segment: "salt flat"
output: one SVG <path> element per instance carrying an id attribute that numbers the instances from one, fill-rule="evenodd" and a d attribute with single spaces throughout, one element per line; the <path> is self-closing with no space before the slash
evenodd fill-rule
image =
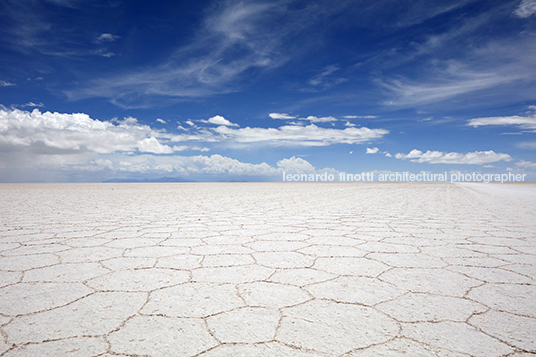
<path id="1" fill-rule="evenodd" d="M 536 186 L 532 184 L 498 185 L 489 184 L 343 183 L 242 183 L 236 184 L 184 183 L 172 184 L 0 184 L 0 355 L 5 356 L 286 356 L 298 357 L 333 356 L 359 357 L 368 356 L 501 356 L 524 357 L 536 354 Z"/>

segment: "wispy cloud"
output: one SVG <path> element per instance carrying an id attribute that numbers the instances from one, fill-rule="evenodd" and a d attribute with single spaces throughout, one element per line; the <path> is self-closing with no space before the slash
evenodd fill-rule
<path id="1" fill-rule="evenodd" d="M 22 105 L 17 106 L 19 107 L 42 107 L 46 106 L 41 102 L 37 103 L 31 102 L 29 102 Z"/>
<path id="2" fill-rule="evenodd" d="M 528 116 L 520 116 L 516 115 L 512 116 L 492 117 L 488 117 L 476 118 L 470 119 L 467 123 L 468 126 L 478 127 L 483 126 L 517 126 L 522 129 L 529 130 L 536 130 L 536 113 Z"/>
<path id="3" fill-rule="evenodd" d="M 344 119 L 371 119 L 378 118 L 378 116 L 370 115 L 346 115 L 348 116 L 343 116 Z"/>
<path id="4" fill-rule="evenodd" d="M 499 101 L 513 99 L 534 99 L 534 82 L 535 78 L 533 60 L 536 53 L 536 44 L 534 40 L 534 33 L 529 30 L 514 34 L 507 31 L 499 31 L 498 25 L 510 18 L 512 10 L 511 3 L 505 3 L 498 6 L 494 6 L 474 16 L 461 17 L 443 32 L 431 34 L 411 43 L 408 47 L 395 52 L 396 56 L 391 53 L 384 55 L 386 72 L 397 69 L 396 75 L 379 76 L 374 80 L 378 86 L 385 89 L 388 97 L 384 104 L 392 106 L 408 107 L 449 103 L 467 102 L 473 105 L 479 103 L 488 103 L 490 96 Z M 398 69 L 409 64 L 418 65 L 422 70 L 416 73 L 408 74 Z M 491 31 L 501 35 L 493 36 L 484 36 Z M 523 2 L 518 9 L 524 6 Z M 508 95 L 503 95 L 506 90 Z"/>
<path id="5" fill-rule="evenodd" d="M 387 81 L 383 80 L 376 80 L 377 84 L 395 94 L 396 95 L 384 103 L 388 105 L 401 106 L 413 106 L 441 102 L 465 94 L 494 87 L 501 85 L 508 84 L 523 78 L 522 74 L 516 75 L 503 75 L 491 72 L 487 73 L 481 73 L 467 70 L 463 71 L 461 70 L 455 73 L 451 71 L 444 72 L 436 75 L 435 81 L 413 81 L 405 79 L 399 79 Z"/>
<path id="6" fill-rule="evenodd" d="M 16 84 L 13 83 L 1 80 L 0 81 L 0 87 L 4 87 L 13 86 Z"/>
<path id="7" fill-rule="evenodd" d="M 423 152 L 414 148 L 409 154 L 397 153 L 394 158 L 405 160 L 409 160 L 413 162 L 420 163 L 443 164 L 471 164 L 482 165 L 500 161 L 509 161 L 513 160 L 510 155 L 502 153 L 496 153 L 492 150 L 486 151 L 478 151 L 465 153 L 451 152 L 447 153 L 438 151 L 429 151 Z"/>
<path id="8" fill-rule="evenodd" d="M 115 35 L 108 33 L 102 33 L 101 35 L 97 37 L 97 41 L 100 42 L 114 42 L 121 38 L 121 36 Z"/>
<path id="9" fill-rule="evenodd" d="M 114 77 L 93 80 L 87 88 L 70 90 L 66 92 L 70 98 L 97 97 L 106 97 L 112 99 L 115 104 L 127 107 L 148 105 L 140 100 L 140 96 L 184 97 L 196 97 L 236 91 L 240 86 L 239 80 L 246 71 L 257 69 L 266 70 L 280 66 L 289 59 L 290 52 L 285 50 L 284 38 L 293 37 L 311 24 L 306 21 L 309 9 L 291 11 L 284 2 L 260 2 L 226 1 L 204 19 L 202 28 L 197 32 L 191 44 L 179 48 L 163 62 L 147 70 L 139 70 Z"/>
<path id="10" fill-rule="evenodd" d="M 529 149 L 533 150 L 536 149 L 536 142 L 534 141 L 530 142 L 530 141 L 528 142 L 521 142 L 516 145 L 518 147 L 524 149 Z"/>
<path id="11" fill-rule="evenodd" d="M 535 14 L 536 14 L 536 0 L 522 0 L 518 7 L 517 7 L 513 13 L 514 15 L 519 17 L 522 18 L 527 18 Z"/>
<path id="12" fill-rule="evenodd" d="M 297 116 L 292 116 L 288 114 L 284 113 L 270 113 L 269 116 L 273 119 L 290 120 L 294 120 L 307 121 L 311 123 L 321 123 L 334 122 L 338 121 L 338 119 L 334 117 L 330 116 L 320 117 L 314 116 L 300 117 L 296 115 Z"/>
<path id="13" fill-rule="evenodd" d="M 520 162 L 515 163 L 516 166 L 525 168 L 536 169 L 536 163 L 534 162 L 527 161 L 523 160 L 519 161 Z"/>
<path id="14" fill-rule="evenodd" d="M 302 88 L 301 91 L 317 91 L 320 87 L 320 89 L 324 90 L 345 82 L 349 80 L 343 77 L 337 76 L 332 75 L 340 70 L 340 66 L 330 65 L 324 68 L 321 73 L 316 75 L 306 83 L 311 87 Z"/>

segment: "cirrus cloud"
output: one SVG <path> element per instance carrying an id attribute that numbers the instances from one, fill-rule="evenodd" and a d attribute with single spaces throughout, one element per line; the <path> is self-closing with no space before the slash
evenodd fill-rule
<path id="1" fill-rule="evenodd" d="M 536 0 L 523 0 L 516 9 L 513 13 L 514 15 L 519 17 L 522 18 L 527 18 L 535 14 L 536 14 Z"/>

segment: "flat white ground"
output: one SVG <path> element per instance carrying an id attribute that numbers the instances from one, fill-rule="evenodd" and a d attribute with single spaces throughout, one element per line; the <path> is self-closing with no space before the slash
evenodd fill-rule
<path id="1" fill-rule="evenodd" d="M 368 356 L 498 356 L 527 357 L 536 353 L 536 186 L 532 184 L 498 185 L 486 184 L 346 183 L 255 183 L 225 184 L 173 184 L 0 184 L 0 356 L 290 356 L 294 357 L 333 356 L 359 357 Z"/>

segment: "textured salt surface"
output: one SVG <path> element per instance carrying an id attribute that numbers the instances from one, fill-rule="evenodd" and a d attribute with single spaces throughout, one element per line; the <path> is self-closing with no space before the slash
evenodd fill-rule
<path id="1" fill-rule="evenodd" d="M 532 184 L 501 185 L 471 184 L 321 184 L 309 183 L 178 184 L 0 184 L 0 356 L 233 356 L 350 357 L 379 356 L 527 356 L 536 354 L 536 187 Z"/>

